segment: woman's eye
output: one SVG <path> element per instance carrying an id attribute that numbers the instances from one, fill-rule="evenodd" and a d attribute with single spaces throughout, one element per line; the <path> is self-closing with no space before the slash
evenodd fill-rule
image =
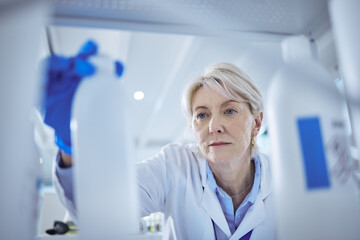
<path id="1" fill-rule="evenodd" d="M 199 113 L 197 116 L 198 119 L 204 119 L 206 116 L 206 114 L 204 113 Z"/>
<path id="2" fill-rule="evenodd" d="M 231 115 L 237 112 L 233 109 L 227 109 L 225 112 L 226 113 L 224 114 Z"/>

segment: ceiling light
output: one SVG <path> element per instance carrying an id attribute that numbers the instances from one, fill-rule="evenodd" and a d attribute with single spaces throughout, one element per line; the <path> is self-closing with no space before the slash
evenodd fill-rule
<path id="1" fill-rule="evenodd" d="M 137 100 L 142 100 L 144 97 L 144 93 L 141 91 L 136 91 L 133 95 L 134 99 Z"/>

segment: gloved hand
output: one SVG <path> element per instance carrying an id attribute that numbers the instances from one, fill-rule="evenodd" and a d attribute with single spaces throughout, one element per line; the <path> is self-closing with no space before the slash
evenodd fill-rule
<path id="1" fill-rule="evenodd" d="M 77 55 L 69 58 L 53 55 L 48 58 L 46 63 L 45 82 L 45 95 L 43 100 L 44 122 L 55 130 L 55 142 L 59 148 L 69 155 L 72 155 L 70 132 L 71 108 L 74 94 L 81 80 L 85 77 L 93 75 L 97 69 L 88 60 L 89 57 L 97 54 L 97 45 L 91 41 L 87 41 L 81 48 Z"/>

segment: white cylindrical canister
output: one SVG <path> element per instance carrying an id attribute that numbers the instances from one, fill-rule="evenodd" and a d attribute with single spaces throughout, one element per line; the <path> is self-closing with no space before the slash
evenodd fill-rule
<path id="1" fill-rule="evenodd" d="M 114 63 L 104 56 L 97 56 L 91 60 L 97 68 L 95 75 L 82 81 L 75 96 L 71 125 L 75 175 L 75 198 L 78 211 L 79 227 L 79 236 L 81 240 L 116 239 L 124 239 L 128 236 L 138 232 L 138 219 L 135 170 L 135 162 L 129 121 L 131 112 L 127 109 L 128 105 L 122 80 L 115 77 Z"/>
<path id="2" fill-rule="evenodd" d="M 338 92 L 333 81 L 324 68 L 311 59 L 310 43 L 305 37 L 289 37 L 283 41 L 284 64 L 275 74 L 269 89 L 267 104 L 267 109 L 273 168 L 274 191 L 278 233 L 278 238 L 282 240 L 311 239 L 360 239 L 359 210 L 356 194 L 357 189 L 352 174 L 353 163 L 349 149 L 349 136 L 342 114 L 345 101 Z"/>

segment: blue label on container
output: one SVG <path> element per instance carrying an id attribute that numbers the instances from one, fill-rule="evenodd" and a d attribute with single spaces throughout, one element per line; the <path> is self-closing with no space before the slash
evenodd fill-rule
<path id="1" fill-rule="evenodd" d="M 306 179 L 307 188 L 310 189 L 329 188 L 330 186 L 330 182 L 328 172 L 326 159 L 320 126 L 320 122 L 318 117 L 312 117 L 308 118 L 301 118 L 297 119 L 297 122 L 300 140 L 303 160 Z"/>

